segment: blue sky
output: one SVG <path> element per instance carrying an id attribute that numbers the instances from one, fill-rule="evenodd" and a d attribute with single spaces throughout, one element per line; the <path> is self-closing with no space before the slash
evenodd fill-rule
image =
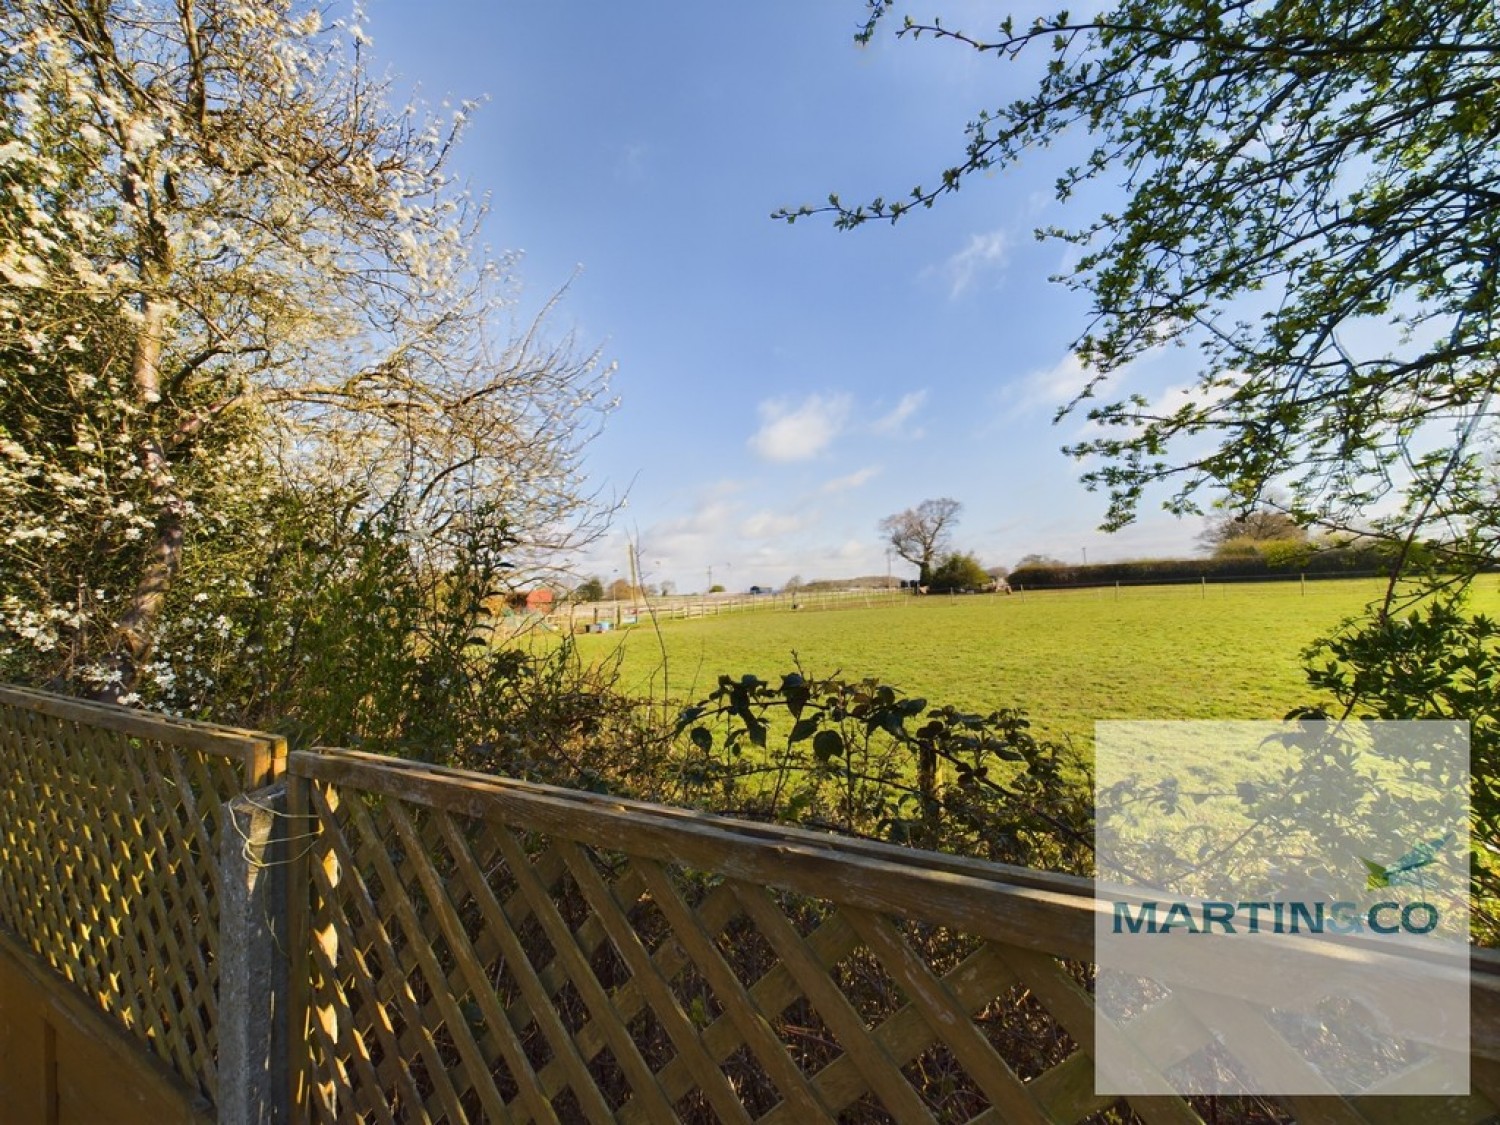
<path id="1" fill-rule="evenodd" d="M 1037 225 L 1083 223 L 1086 211 L 1054 202 L 1050 186 L 1069 154 L 1067 143 L 1012 171 L 975 181 L 928 212 L 842 234 L 817 217 L 789 226 L 769 219 L 778 206 L 820 202 L 833 190 L 848 200 L 900 196 L 960 158 L 967 120 L 1018 91 L 1026 71 L 944 44 L 882 36 L 866 49 L 851 40 L 864 9 L 859 1 L 595 4 L 371 0 L 367 23 L 377 71 L 387 69 L 436 111 L 446 99 L 488 98 L 476 112 L 453 170 L 493 204 L 485 235 L 495 250 L 519 250 L 523 308 L 573 280 L 553 325 L 616 361 L 620 406 L 588 455 L 591 483 L 629 496 L 612 534 L 575 565 L 608 581 L 626 572 L 626 537 L 637 538 L 646 579 L 701 591 L 709 573 L 732 589 L 886 571 L 878 519 L 931 497 L 951 496 L 965 505 L 954 543 L 993 566 L 1036 552 L 1089 561 L 1191 551 L 1202 523 L 1148 513 L 1136 528 L 1111 536 L 1096 531 L 1105 503 L 1077 483 L 1079 467 L 1058 451 L 1079 433 L 1081 418 L 1051 425 L 1052 413 L 1081 383 L 1067 348 L 1084 327 L 1087 302 L 1047 278 L 1066 265 L 1065 246 L 1033 239 Z M 993 5 L 945 0 L 944 23 L 989 28 L 1004 14 Z M 1184 384 L 1190 373 L 1159 359 L 1131 371 L 1130 390 Z"/>

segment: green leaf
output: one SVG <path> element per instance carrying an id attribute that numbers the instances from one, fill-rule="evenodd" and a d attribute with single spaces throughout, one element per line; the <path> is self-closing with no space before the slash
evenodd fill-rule
<path id="1" fill-rule="evenodd" d="M 813 736 L 819 726 L 818 719 L 802 719 L 795 723 L 789 739 L 791 744 L 795 744 Z"/>
<path id="2" fill-rule="evenodd" d="M 815 757 L 821 762 L 826 762 L 843 755 L 844 751 L 844 739 L 839 731 L 826 729 L 818 732 L 813 741 L 813 749 Z"/>

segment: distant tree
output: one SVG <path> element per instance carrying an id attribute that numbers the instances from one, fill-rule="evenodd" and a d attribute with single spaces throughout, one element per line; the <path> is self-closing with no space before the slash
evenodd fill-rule
<path id="1" fill-rule="evenodd" d="M 1030 567 L 1062 567 L 1070 565 L 1056 557 L 1035 553 L 1024 555 L 1015 566 L 1017 570 Z"/>
<path id="2" fill-rule="evenodd" d="M 608 586 L 608 595 L 610 599 L 616 601 L 631 600 L 635 594 L 630 583 L 624 579 L 616 579 Z"/>
<path id="3" fill-rule="evenodd" d="M 1005 579 L 1010 572 L 1009 568 L 1004 566 L 992 566 L 985 569 L 985 573 L 992 579 L 997 581 Z"/>
<path id="4" fill-rule="evenodd" d="M 670 580 L 663 580 L 659 586 L 660 595 L 664 597 L 671 596 L 675 590 L 675 584 Z"/>
<path id="5" fill-rule="evenodd" d="M 972 554 L 951 552 L 944 556 L 930 574 L 929 588 L 934 592 L 963 591 L 976 591 L 984 589 L 991 585 L 991 577 Z"/>
<path id="6" fill-rule="evenodd" d="M 707 592 L 711 594 L 723 593 L 727 590 L 723 584 L 712 584 Z"/>
<path id="7" fill-rule="evenodd" d="M 794 594 L 800 590 L 804 583 L 800 575 L 792 575 L 784 584 L 784 589 L 787 594 Z"/>
<path id="8" fill-rule="evenodd" d="M 574 600 L 581 602 L 595 602 L 604 600 L 605 592 L 602 581 L 597 577 L 590 577 L 574 589 Z"/>
<path id="9" fill-rule="evenodd" d="M 900 557 L 919 568 L 919 584 L 930 585 L 934 560 L 948 547 L 951 531 L 962 509 L 961 503 L 951 498 L 926 499 L 917 506 L 889 516 L 879 522 L 879 530 Z"/>
<path id="10" fill-rule="evenodd" d="M 1266 542 L 1285 542 L 1306 543 L 1309 532 L 1290 515 L 1274 508 L 1263 507 L 1236 513 L 1226 513 L 1210 518 L 1204 530 L 1199 536 L 1199 542 L 1212 549 L 1215 554 L 1236 553 L 1254 553 L 1254 544 Z"/>

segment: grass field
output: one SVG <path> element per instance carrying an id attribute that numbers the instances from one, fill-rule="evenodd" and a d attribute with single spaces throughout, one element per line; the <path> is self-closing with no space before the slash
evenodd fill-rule
<path id="1" fill-rule="evenodd" d="M 1154 587 L 911 599 L 893 607 L 761 612 L 636 626 L 621 633 L 578 636 L 579 651 L 587 661 L 622 654 L 623 688 L 642 694 L 686 700 L 704 695 L 722 674 L 776 677 L 793 669 L 793 652 L 810 674 L 877 678 L 909 694 L 982 711 L 1011 706 L 1028 712 L 1038 733 L 1091 747 L 1093 723 L 1101 719 L 1276 719 L 1295 705 L 1315 702 L 1301 671 L 1301 651 L 1383 591 L 1375 580 L 1226 585 Z M 1475 609 L 1500 612 L 1500 592 L 1490 578 L 1474 596 Z"/>

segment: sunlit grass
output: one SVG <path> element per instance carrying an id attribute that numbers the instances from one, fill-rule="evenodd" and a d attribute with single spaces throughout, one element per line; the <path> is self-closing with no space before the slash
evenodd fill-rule
<path id="1" fill-rule="evenodd" d="M 763 612 L 662 623 L 658 632 L 647 622 L 622 632 L 577 637 L 580 653 L 589 661 L 621 656 L 622 687 L 632 692 L 687 701 L 711 690 L 720 674 L 778 677 L 794 668 L 794 653 L 809 674 L 879 679 L 912 695 L 977 710 L 1015 707 L 1029 713 L 1038 734 L 1091 746 L 1094 721 L 1105 719 L 1278 719 L 1294 706 L 1320 702 L 1305 684 L 1301 654 L 1308 645 L 1360 611 L 1383 590 L 1379 582 L 1360 580 L 1288 583 L 1131 588 L 909 600 L 895 607 Z M 1474 596 L 1475 608 L 1495 612 L 1500 606 L 1495 580 L 1487 578 Z"/>

